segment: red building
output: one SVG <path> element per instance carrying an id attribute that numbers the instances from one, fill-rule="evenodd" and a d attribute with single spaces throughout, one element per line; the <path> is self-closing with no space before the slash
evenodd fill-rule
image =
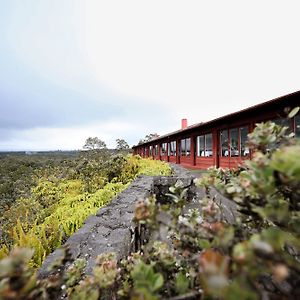
<path id="1" fill-rule="evenodd" d="M 290 127 L 291 131 L 295 132 L 296 136 L 300 138 L 300 116 L 299 112 L 293 119 L 287 119 L 287 112 L 293 108 L 300 105 L 300 91 L 280 97 L 254 106 L 219 118 L 203 123 L 195 124 L 191 126 L 187 126 L 187 120 L 183 119 L 181 129 L 159 137 L 155 139 L 133 147 L 134 153 L 144 157 L 151 157 L 155 159 L 176 163 L 190 168 L 205 169 L 212 166 L 227 168 L 236 167 L 247 159 L 251 159 L 251 151 L 246 147 L 247 134 L 253 130 L 256 123 L 271 120 L 277 123 Z"/>

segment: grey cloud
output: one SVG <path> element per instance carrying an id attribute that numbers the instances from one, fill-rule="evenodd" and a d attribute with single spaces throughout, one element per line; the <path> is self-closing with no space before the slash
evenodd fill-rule
<path id="1" fill-rule="evenodd" d="M 121 106 L 113 103 L 112 99 L 105 97 L 95 100 L 88 96 L 82 95 L 70 90 L 46 88 L 34 94 L 21 91 L 17 93 L 13 92 L 4 93 L 0 91 L 1 106 L 0 123 L 0 128 L 22 129 L 35 127 L 39 126 L 44 127 L 54 127 L 76 125 L 99 120 L 105 120 L 113 115 L 118 116 L 122 115 L 123 110 Z"/>

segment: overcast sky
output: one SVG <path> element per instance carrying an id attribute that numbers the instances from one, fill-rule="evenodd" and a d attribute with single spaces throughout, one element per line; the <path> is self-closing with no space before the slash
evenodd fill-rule
<path id="1" fill-rule="evenodd" d="M 34 150 L 81 149 L 87 136 L 97 136 L 105 141 L 109 147 L 115 147 L 115 138 L 123 138 L 132 145 L 147 134 L 156 132 L 162 134 L 179 129 L 181 118 L 187 118 L 190 124 L 208 120 L 299 90 L 300 84 L 299 1 L 254 0 L 250 1 L 162 1 L 94 1 L 58 0 L 28 1 L 0 0 L 0 150 Z"/>

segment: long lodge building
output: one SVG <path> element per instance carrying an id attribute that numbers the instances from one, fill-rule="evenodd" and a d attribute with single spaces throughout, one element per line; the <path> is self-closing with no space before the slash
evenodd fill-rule
<path id="1" fill-rule="evenodd" d="M 246 143 L 248 133 L 253 131 L 256 123 L 264 122 L 270 120 L 281 125 L 288 126 L 293 133 L 299 138 L 300 136 L 300 113 L 291 119 L 287 118 L 288 112 L 295 107 L 300 105 L 300 91 L 280 97 L 251 107 L 216 119 L 203 123 L 187 126 L 187 120 L 183 118 L 181 129 L 159 137 L 148 142 L 143 143 L 133 147 L 134 154 L 138 154 L 142 157 L 150 157 L 154 159 L 180 164 L 186 167 L 198 169 L 206 169 L 212 166 L 224 168 L 234 168 L 243 163 L 243 161 L 252 158 L 252 154 Z"/>

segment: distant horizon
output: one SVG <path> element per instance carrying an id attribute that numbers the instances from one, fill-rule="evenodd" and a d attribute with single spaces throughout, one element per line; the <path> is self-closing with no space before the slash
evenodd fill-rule
<path id="1" fill-rule="evenodd" d="M 56 150 L 50 149 L 52 150 L 0 150 L 1 154 L 3 152 L 72 152 L 81 151 L 85 151 L 84 149 L 78 150 Z"/>
<path id="2" fill-rule="evenodd" d="M 2 152 L 73 152 L 86 151 L 90 151 L 87 149 L 74 149 L 58 150 L 51 149 L 47 150 L 0 150 L 0 154 Z M 116 150 L 116 148 L 107 148 L 107 150 Z M 130 147 L 129 150 L 131 149 Z"/>
<path id="3" fill-rule="evenodd" d="M 38 150 L 29 148 L 25 150 L 24 149 L 18 150 L 19 149 L 8 150 L 4 149 L 0 149 L 0 152 L 57 152 L 62 151 L 60 152 L 77 151 L 86 151 L 89 149 L 84 149 L 83 146 L 81 148 L 75 149 L 56 149 L 52 148 L 46 149 L 40 149 Z M 300 90 L 297 90 L 290 93 L 283 95 L 281 95 L 272 99 L 268 99 L 259 103 L 257 103 L 248 107 L 246 107 L 240 110 L 236 111 L 229 112 L 228 114 L 219 116 L 218 117 L 213 119 L 207 120 L 207 122 L 223 117 L 224 117 L 233 113 L 239 112 L 239 111 L 247 109 L 261 104 L 267 102 L 274 100 L 278 98 L 299 92 Z M 177 129 L 170 130 L 169 132 L 165 132 L 161 134 L 158 136 L 162 136 L 169 133 L 180 129 L 181 128 L 177 128 Z M 197 124 L 201 122 L 198 122 L 190 124 L 188 119 L 187 121 L 188 123 L 188 127 L 192 126 Z M 138 144 L 138 140 L 136 143 L 131 146 L 129 146 L 129 150 L 130 149 Z M 112 150 L 117 149 L 112 147 L 108 147 L 107 149 Z M 144 138 L 145 137 L 141 137 L 140 139 Z"/>

